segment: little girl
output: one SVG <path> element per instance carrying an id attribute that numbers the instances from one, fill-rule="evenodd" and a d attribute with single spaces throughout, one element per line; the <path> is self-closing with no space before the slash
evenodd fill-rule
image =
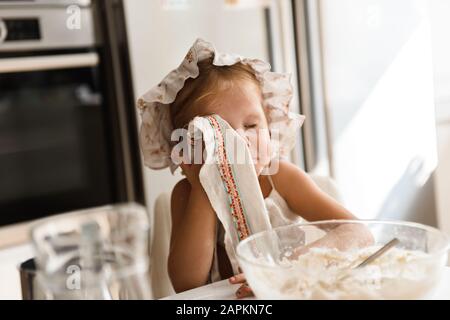
<path id="1" fill-rule="evenodd" d="M 142 111 L 141 145 L 146 166 L 157 169 L 170 166 L 173 171 L 176 167 L 170 159 L 170 132 L 175 129 L 185 128 L 195 116 L 218 115 L 247 140 L 251 152 L 261 191 L 272 223 L 279 224 L 293 222 L 299 219 L 310 221 L 337 219 L 356 219 L 353 215 L 341 205 L 319 189 L 303 170 L 286 161 L 279 159 L 277 171 L 271 175 L 262 175 L 262 170 L 270 165 L 274 158 L 258 149 L 266 150 L 271 138 L 270 131 L 272 122 L 287 120 L 286 124 L 277 127 L 288 129 L 294 118 L 288 110 L 288 104 L 292 94 L 291 85 L 286 86 L 287 76 L 266 71 L 268 65 L 257 59 L 243 59 L 236 56 L 217 53 L 212 45 L 202 40 L 197 40 L 179 68 L 173 71 L 156 87 L 151 90 L 137 102 Z M 219 274 L 221 279 L 230 278 L 231 283 L 243 283 L 236 296 L 243 297 L 252 293 L 246 284 L 243 274 L 234 275 L 223 244 L 223 229 L 199 180 L 199 174 L 202 164 L 180 164 L 186 178 L 178 182 L 173 189 L 171 198 L 172 230 L 168 269 L 174 289 L 179 292 L 204 285 L 211 281 L 211 274 L 214 253 L 217 253 Z M 346 231 L 339 235 L 341 241 L 360 241 L 363 246 L 367 241 L 364 236 L 356 239 Z M 285 138 L 296 131 L 285 133 Z"/>

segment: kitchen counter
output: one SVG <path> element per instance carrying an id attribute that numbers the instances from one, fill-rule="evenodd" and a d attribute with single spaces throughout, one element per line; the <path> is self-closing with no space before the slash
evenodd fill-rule
<path id="1" fill-rule="evenodd" d="M 235 293 L 239 286 L 240 285 L 232 285 L 226 280 L 218 282 L 205 286 L 164 298 L 161 300 L 236 300 Z M 431 299 L 442 300 L 450 300 L 450 267 L 447 267 L 443 279 L 440 286 L 435 293 Z M 253 300 L 256 298 L 246 298 L 245 300 Z"/>
<path id="2" fill-rule="evenodd" d="M 23 245 L 0 251 L 0 300 L 18 300 L 22 299 L 20 283 L 20 278 L 17 265 L 33 256 L 31 245 Z M 205 286 L 164 298 L 164 300 L 235 300 L 235 292 L 239 287 L 239 285 L 233 285 L 229 284 L 228 279 Z M 450 300 L 450 267 L 447 267 L 441 285 L 433 297 L 433 299 L 446 300 Z M 246 298 L 250 300 L 255 298 Z"/>
<path id="3" fill-rule="evenodd" d="M 0 300 L 21 300 L 22 296 L 20 282 L 20 277 L 18 269 L 19 264 L 33 257 L 33 253 L 31 245 L 21 245 L 23 246 L 18 246 L 0 250 Z"/>

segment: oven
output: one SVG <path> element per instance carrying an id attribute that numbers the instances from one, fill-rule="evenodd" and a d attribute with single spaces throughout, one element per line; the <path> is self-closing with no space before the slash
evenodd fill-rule
<path id="1" fill-rule="evenodd" d="M 107 64 L 108 50 L 95 23 L 95 8 L 89 0 L 67 1 L 36 0 L 32 1 L 0 1 L 0 227 L 37 219 L 58 213 L 119 202 L 134 201 L 139 197 L 133 187 L 139 184 L 140 170 L 140 163 L 133 162 L 130 153 L 140 154 L 138 150 L 132 148 L 135 135 L 133 123 L 134 107 L 132 103 L 123 111 L 112 93 L 124 89 L 110 84 L 114 80 L 108 75 L 112 66 Z M 75 15 L 76 23 L 73 28 L 68 22 Z M 131 124 L 125 127 L 123 116 Z"/>

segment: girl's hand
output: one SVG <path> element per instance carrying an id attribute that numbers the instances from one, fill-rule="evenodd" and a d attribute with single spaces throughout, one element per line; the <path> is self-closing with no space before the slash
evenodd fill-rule
<path id="1" fill-rule="evenodd" d="M 201 184 L 199 178 L 199 174 L 201 169 L 203 165 L 203 158 L 202 158 L 200 163 L 194 163 L 194 159 L 196 162 L 197 160 L 193 158 L 190 163 L 183 162 L 179 165 L 182 170 L 182 174 L 186 176 L 187 179 L 191 185 L 192 188 L 196 188 L 200 187 L 201 189 Z M 202 142 L 202 151 L 201 155 L 203 155 L 205 148 L 204 142 Z M 183 153 L 180 155 L 183 156 Z"/>
<path id="2" fill-rule="evenodd" d="M 236 297 L 239 299 L 252 296 L 254 295 L 251 289 L 247 283 L 245 277 L 246 276 L 242 273 L 237 275 L 230 278 L 229 277 L 229 282 L 232 284 L 242 284 L 236 292 Z"/>
<path id="3" fill-rule="evenodd" d="M 343 224 L 329 231 L 325 236 L 305 246 L 301 247 L 295 249 L 293 254 L 290 257 L 290 259 L 296 259 L 301 255 L 305 254 L 312 248 L 327 248 L 336 249 L 340 251 L 345 251 L 357 248 L 364 248 L 373 245 L 375 241 L 372 234 L 368 228 L 362 224 Z"/>
<path id="4" fill-rule="evenodd" d="M 190 184 L 193 189 L 197 188 L 201 188 L 201 184 L 199 178 L 199 174 L 202 167 L 202 164 L 189 164 L 181 163 L 180 166 L 184 175 L 185 175 Z"/>

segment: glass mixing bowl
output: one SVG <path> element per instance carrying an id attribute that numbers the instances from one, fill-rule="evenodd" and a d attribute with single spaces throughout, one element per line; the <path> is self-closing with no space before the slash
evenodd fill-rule
<path id="1" fill-rule="evenodd" d="M 255 234 L 242 241 L 237 247 L 237 254 L 240 265 L 252 290 L 258 299 L 423 299 L 431 296 L 438 284 L 445 269 L 449 244 L 449 237 L 437 229 L 416 223 L 387 221 L 347 220 L 332 220 L 310 223 L 302 223 L 280 227 Z M 361 262 L 394 238 L 398 239 L 399 243 L 369 264 L 363 267 L 356 268 Z"/>

